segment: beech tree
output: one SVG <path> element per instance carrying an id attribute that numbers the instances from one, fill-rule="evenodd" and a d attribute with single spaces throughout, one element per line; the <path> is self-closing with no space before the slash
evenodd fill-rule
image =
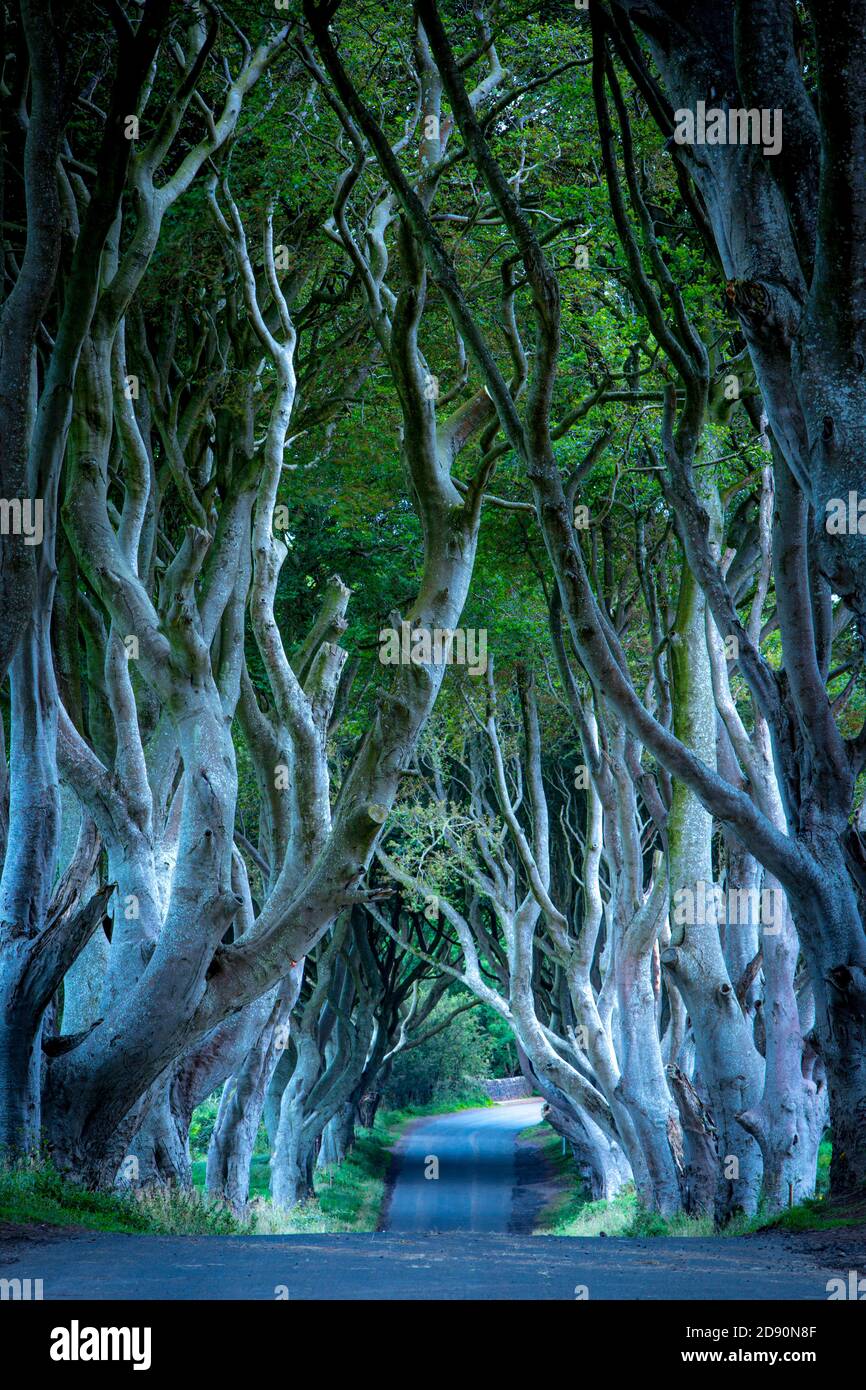
<path id="1" fill-rule="evenodd" d="M 662 726 L 639 698 L 592 591 L 554 450 L 551 417 L 561 326 L 561 288 L 543 241 L 495 156 L 488 131 L 466 100 L 463 73 L 436 5 L 423 0 L 416 6 L 466 150 L 519 254 L 531 303 L 536 346 L 525 414 L 520 415 L 483 331 L 459 284 L 447 249 L 410 186 L 334 47 L 323 9 L 310 2 L 305 10 L 335 88 L 369 141 L 418 238 L 450 311 L 488 387 L 509 445 L 526 470 L 576 656 L 636 737 L 643 741 L 690 796 L 749 846 L 787 892 L 816 995 L 816 1032 L 827 1072 L 835 1135 L 833 1182 L 836 1193 L 859 1189 L 863 1180 L 863 1040 L 860 1036 L 863 934 L 854 852 L 842 849 L 859 833 L 851 826 L 855 781 L 862 769 L 862 732 L 846 739 L 840 730 L 827 684 L 832 649 L 828 629 L 832 600 L 827 576 L 808 559 L 809 495 L 773 432 L 778 513 L 774 534 L 775 591 L 784 665 L 777 673 L 749 638 L 713 552 L 709 515 L 696 486 L 694 471 L 709 415 L 711 359 L 662 250 L 637 172 L 628 113 L 611 56 L 611 32 L 601 7 L 590 8 L 598 137 L 613 219 L 627 264 L 633 292 L 674 375 L 667 389 L 659 453 L 687 560 L 720 632 L 737 638 L 739 667 L 769 726 L 786 819 L 784 830 L 683 738 Z M 713 944 L 716 988 L 733 1009 L 735 996 Z M 676 935 L 670 967 L 686 966 L 688 941 Z M 702 208 L 688 186 L 685 204 L 699 216 Z M 616 145 L 610 107 L 612 98 L 620 147 Z M 807 314 L 803 331 L 821 332 Z M 755 372 L 763 395 L 761 367 L 755 353 Z M 741 1028 L 733 1015 L 733 1048 Z M 809 406 L 821 393 L 813 382 Z M 832 578 L 843 603 L 847 592 Z"/>
<path id="2" fill-rule="evenodd" d="M 29 765 L 13 757 L 10 848 L 4 864 L 4 919 L 13 942 L 29 912 L 26 961 L 38 962 L 40 990 L 28 986 L 26 1010 L 10 1010 L 8 1146 L 27 1151 L 40 1131 L 60 1160 L 89 1179 L 111 1179 L 148 1110 L 178 1093 L 166 1071 L 199 1041 L 212 1049 L 218 1025 L 280 984 L 341 913 L 364 897 L 363 875 L 410 749 L 435 700 L 445 667 L 412 665 L 397 669 L 344 776 L 332 815 L 327 745 L 345 654 L 338 644 L 350 591 L 335 577 L 311 632 L 291 657 L 274 617 L 274 594 L 286 547 L 273 530 L 278 488 L 292 433 L 335 415 L 359 380 L 346 356 L 321 397 L 298 414 L 297 314 L 280 284 L 271 215 L 265 213 L 262 275 L 252 265 L 244 223 L 224 178 L 214 184 L 210 202 L 219 233 L 235 260 L 238 293 L 208 306 L 186 326 L 193 376 L 175 356 L 176 335 L 152 348 L 133 302 L 168 210 L 225 146 L 237 124 L 244 96 L 283 52 L 289 30 L 270 25 L 257 49 L 229 22 L 240 74 L 219 66 L 222 109 L 214 111 L 198 88 L 217 37 L 196 18 L 185 50 L 176 40 L 171 53 L 182 75 L 132 169 L 136 214 L 127 246 L 116 216 L 76 375 L 76 405 L 66 461 L 64 522 L 104 665 L 82 729 L 53 690 L 53 664 L 45 633 L 51 592 L 29 658 L 27 700 L 46 688 L 51 699 L 40 727 L 13 703 L 12 727 Z M 437 401 L 417 340 L 426 277 L 409 241 L 403 241 L 398 291 L 386 286 L 387 259 L 355 251 L 344 208 L 360 170 L 350 163 L 338 178 L 333 214 L 397 388 L 403 421 L 402 457 L 425 539 L 419 591 L 406 616 L 427 631 L 456 628 L 471 576 L 486 465 L 463 497 L 449 480 L 452 462 L 492 410 L 484 393 L 451 411 Z M 106 972 L 87 1029 L 54 1039 L 42 1087 L 37 1066 L 41 1012 L 102 917 L 107 885 L 81 911 L 43 929 L 57 839 L 55 745 L 64 773 L 105 845 L 116 895 Z M 240 701 L 257 771 L 282 798 L 269 795 L 267 891 L 259 913 L 251 912 L 246 863 L 234 850 L 236 767 L 230 724 Z M 264 447 L 256 448 L 253 402 L 213 440 L 214 393 L 232 356 L 252 351 L 270 374 Z M 266 718 L 244 673 L 243 623 L 248 589 L 252 633 L 273 708 Z M 153 180 L 190 110 L 206 129 L 157 188 Z M 12 889 L 25 896 L 22 855 L 41 856 L 42 918 L 35 922 L 30 900 L 13 911 Z M 49 824 L 22 834 L 18 786 Z M 5 954 L 10 994 L 21 996 L 19 955 Z M 167 490 L 181 510 L 177 521 L 164 515 Z M 313 312 L 326 293 L 320 282 L 306 303 Z M 297 275 L 290 293 L 301 295 L 305 277 Z"/>
<path id="3" fill-rule="evenodd" d="M 89 1184 L 192 1183 L 188 1135 L 194 1107 L 220 1092 L 206 1175 L 209 1192 L 243 1211 L 259 1123 L 269 1132 L 273 1200 L 285 1208 L 310 1195 L 316 1163 L 339 1162 L 374 1113 L 393 1058 L 478 1000 L 512 1028 L 523 1064 L 596 1196 L 612 1197 L 630 1180 L 648 1209 L 731 1216 L 809 1196 L 829 1121 L 834 1196 L 860 1192 L 866 1179 L 863 569 L 857 468 L 863 423 L 860 287 L 863 19 L 858 3 L 603 1 L 533 10 L 426 0 L 367 11 L 331 0 L 280 6 L 123 1 L 62 16 L 35 0 L 7 6 L 0 107 L 4 130 L 0 420 L 2 444 L 0 879 L 0 1145 L 8 1158 L 42 1152 Z"/>

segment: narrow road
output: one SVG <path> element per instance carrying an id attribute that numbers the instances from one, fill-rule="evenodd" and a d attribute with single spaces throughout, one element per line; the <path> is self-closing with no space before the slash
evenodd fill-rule
<path id="1" fill-rule="evenodd" d="M 517 1133 L 541 1120 L 541 1100 L 504 1102 L 488 1108 L 452 1113 L 413 1122 L 395 1147 L 392 1191 L 382 1227 L 389 1232 L 505 1232 L 517 1230 L 522 1224 L 515 1209 L 518 1190 Z"/>
<path id="2" fill-rule="evenodd" d="M 537 1237 L 493 1233 L 308 1235 L 251 1237 L 126 1235 L 43 1228 L 0 1229 L 0 1280 L 43 1280 L 45 1301 L 110 1300 L 273 1300 L 288 1297 L 292 1300 L 592 1300 L 675 1300 L 828 1300 L 828 1281 L 854 1269 L 866 1274 L 865 1232 L 835 1231 L 816 1237 L 782 1235 L 712 1239 L 652 1239 Z"/>

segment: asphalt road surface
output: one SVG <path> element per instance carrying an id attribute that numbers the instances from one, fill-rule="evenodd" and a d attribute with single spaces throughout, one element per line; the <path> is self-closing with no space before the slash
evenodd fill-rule
<path id="1" fill-rule="evenodd" d="M 516 1137 L 521 1130 L 540 1121 L 542 1101 L 526 1100 L 428 1118 L 412 1123 L 394 1149 L 393 1185 L 383 1227 L 389 1232 L 505 1232 L 520 1228 L 518 1171 Z"/>
<path id="2" fill-rule="evenodd" d="M 238 1237 L 156 1237 L 6 1227 L 6 1239 L 0 1234 L 0 1279 L 43 1279 L 43 1300 L 334 1300 L 591 1300 L 685 1300 L 827 1300 L 827 1281 L 854 1268 L 866 1273 L 865 1233 L 832 1232 L 814 1243 L 809 1236 L 639 1240 L 536 1237 L 488 1233 L 335 1235 Z"/>

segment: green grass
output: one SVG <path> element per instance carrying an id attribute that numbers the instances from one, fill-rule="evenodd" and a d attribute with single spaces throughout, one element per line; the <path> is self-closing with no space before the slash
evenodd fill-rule
<path id="1" fill-rule="evenodd" d="M 561 1193 L 539 1213 L 533 1234 L 554 1235 L 578 1234 L 571 1228 L 588 1206 L 584 1184 L 576 1173 L 572 1156 L 567 1147 L 564 1154 L 561 1139 L 545 1121 L 525 1128 L 518 1135 L 518 1140 L 528 1143 L 537 1149 L 561 1186 Z M 584 1234 L 599 1234 L 595 1232 L 578 1232 Z"/>
<path id="2" fill-rule="evenodd" d="M 751 1229 L 757 1231 L 775 1229 L 796 1233 L 866 1226 L 866 1192 L 859 1199 L 855 1198 L 842 1201 L 830 1201 L 825 1195 L 803 1202 L 784 1211 L 771 1214 L 761 1213 L 754 1219 Z"/>
<path id="3" fill-rule="evenodd" d="M 519 1137 L 536 1145 L 561 1183 L 564 1190 L 539 1214 L 535 1234 L 570 1236 L 677 1237 L 736 1236 L 774 1229 L 795 1232 L 861 1225 L 866 1221 L 866 1202 L 840 1208 L 827 1202 L 831 1145 L 827 1140 L 819 1148 L 816 1198 L 779 1213 L 768 1213 L 764 1208 L 752 1217 L 736 1217 L 722 1231 L 716 1228 L 711 1215 L 692 1217 L 682 1214 L 667 1219 L 642 1207 L 631 1185 L 611 1201 L 588 1201 L 584 1184 L 575 1171 L 570 1152 L 562 1153 L 562 1140 L 543 1123 L 522 1131 Z"/>
<path id="4" fill-rule="evenodd" d="M 469 1090 L 444 1096 L 426 1105 L 411 1105 L 402 1109 L 381 1112 L 383 1120 L 386 1124 L 400 1124 L 411 1118 L 432 1116 L 471 1109 L 492 1107 L 495 1103 L 482 1091 L 473 1091 Z"/>
<path id="5" fill-rule="evenodd" d="M 866 1221 L 866 1205 L 862 1202 L 851 1207 L 838 1206 L 819 1199 L 809 1200 L 769 1217 L 758 1217 L 752 1229 L 757 1231 L 775 1229 L 797 1233 L 809 1230 L 826 1230 L 836 1228 L 863 1226 Z"/>
<path id="6" fill-rule="evenodd" d="M 201 1193 L 160 1189 L 144 1190 L 134 1193 L 94 1192 L 62 1175 L 47 1161 L 32 1162 L 0 1167 L 0 1220 L 23 1224 L 43 1223 L 133 1234 L 206 1234 L 229 1235 L 252 1231 L 252 1222 L 241 1222 L 224 1205 L 205 1198 Z"/>
<path id="7" fill-rule="evenodd" d="M 638 1204 L 633 1188 L 629 1187 L 615 1199 L 594 1201 L 588 1199 L 585 1184 L 575 1169 L 573 1157 L 567 1146 L 564 1154 L 561 1138 L 543 1121 L 524 1130 L 517 1137 L 536 1146 L 561 1186 L 561 1192 L 539 1213 L 533 1233 L 537 1235 L 578 1236 L 618 1236 L 632 1234 L 631 1228 L 638 1216 Z"/>

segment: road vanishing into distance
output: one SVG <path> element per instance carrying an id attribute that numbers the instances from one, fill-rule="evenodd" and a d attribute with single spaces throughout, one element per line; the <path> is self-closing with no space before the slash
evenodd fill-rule
<path id="1" fill-rule="evenodd" d="M 541 1121 L 542 1101 L 526 1099 L 414 1121 L 395 1146 L 392 1190 L 383 1225 L 389 1232 L 508 1232 L 526 1224 L 517 1208 L 519 1195 L 516 1136 L 522 1130 Z"/>
<path id="2" fill-rule="evenodd" d="M 529 1235 L 540 1202 L 551 1195 L 549 1175 L 533 1146 L 516 1142 L 519 1131 L 539 1119 L 540 1102 L 526 1101 L 417 1121 L 397 1144 L 383 1231 L 375 1233 L 243 1237 L 135 1236 L 48 1227 L 0 1225 L 0 1279 L 42 1280 L 43 1300 L 482 1300 L 827 1300 L 829 1281 L 854 1269 L 866 1274 L 866 1229 L 860 1228 L 789 1235 L 780 1231 L 739 1238 L 577 1238 Z"/>

